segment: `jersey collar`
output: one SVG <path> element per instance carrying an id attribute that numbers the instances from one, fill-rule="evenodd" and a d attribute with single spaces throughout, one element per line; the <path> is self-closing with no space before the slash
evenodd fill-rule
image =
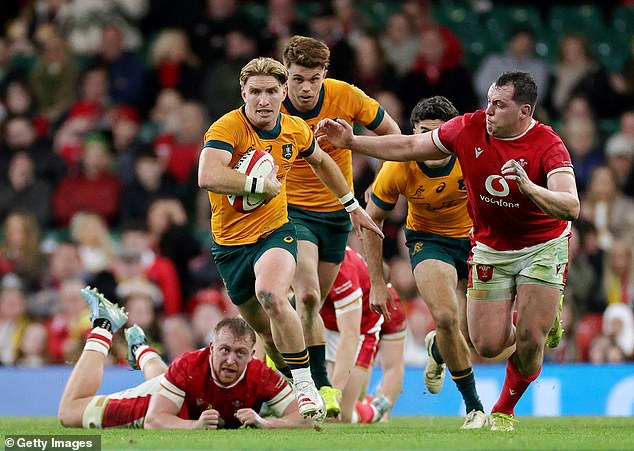
<path id="1" fill-rule="evenodd" d="M 212 360 L 213 349 L 210 349 L 209 363 L 211 375 L 214 382 L 218 387 L 227 389 L 235 387 L 239 383 L 240 383 L 245 376 L 246 372 L 248 368 L 248 363 L 245 367 L 243 372 L 237 380 L 233 384 L 229 385 L 224 385 L 218 380 L 213 367 Z"/>
<path id="2" fill-rule="evenodd" d="M 291 115 L 299 117 L 305 120 L 311 119 L 316 117 L 320 114 L 323 104 L 324 97 L 325 93 L 325 88 L 323 84 L 322 85 L 319 95 L 318 101 L 314 108 L 308 111 L 302 112 L 298 111 L 293 105 L 288 96 L 283 103 L 287 110 Z"/>
<path id="3" fill-rule="evenodd" d="M 424 162 L 417 162 L 417 164 L 421 170 L 426 176 L 431 178 L 440 177 L 444 177 L 448 176 L 451 172 L 455 164 L 456 158 L 456 154 L 452 154 L 451 158 L 446 165 L 439 167 L 432 168 L 424 164 Z"/>
<path id="4" fill-rule="evenodd" d="M 240 109 L 242 113 L 248 122 L 257 134 L 261 139 L 276 139 L 280 135 L 281 131 L 281 113 L 278 113 L 278 116 L 276 124 L 274 128 L 270 130 L 263 130 L 258 128 L 251 122 L 246 114 L 244 104 Z"/>

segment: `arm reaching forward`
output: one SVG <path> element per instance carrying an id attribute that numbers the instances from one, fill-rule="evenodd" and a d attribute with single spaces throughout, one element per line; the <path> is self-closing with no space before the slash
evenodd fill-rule
<path id="1" fill-rule="evenodd" d="M 337 147 L 351 149 L 360 153 L 385 160 L 398 161 L 416 161 L 433 160 L 446 158 L 447 154 L 438 149 L 433 142 L 431 132 L 413 135 L 362 136 L 353 134 L 352 127 L 345 120 L 339 119 L 334 120 L 327 118 L 319 122 L 316 133 L 318 142 L 328 141 Z"/>

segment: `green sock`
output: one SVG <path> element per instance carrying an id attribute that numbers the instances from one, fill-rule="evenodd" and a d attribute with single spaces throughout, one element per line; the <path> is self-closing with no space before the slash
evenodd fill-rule
<path id="1" fill-rule="evenodd" d="M 307 347 L 310 357 L 310 369 L 312 378 L 317 388 L 319 389 L 323 386 L 332 386 L 328 378 L 325 356 L 325 344 L 320 345 L 310 346 Z"/>
<path id="2" fill-rule="evenodd" d="M 461 393 L 466 407 L 466 413 L 476 410 L 484 412 L 484 409 L 478 395 L 476 390 L 475 379 L 472 367 L 458 371 L 450 371 L 452 378 L 458 389 Z"/>

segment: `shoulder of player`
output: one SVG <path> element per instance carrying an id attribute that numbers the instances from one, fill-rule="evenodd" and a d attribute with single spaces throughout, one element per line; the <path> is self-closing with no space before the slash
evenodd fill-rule
<path id="1" fill-rule="evenodd" d="M 324 81 L 325 97 L 327 98 L 334 97 L 340 100 L 341 98 L 346 96 L 355 97 L 357 96 L 359 92 L 363 92 L 361 89 L 347 82 L 338 79 L 326 78 Z"/>
<path id="2" fill-rule="evenodd" d="M 282 122 L 282 130 L 285 132 L 300 131 L 304 131 L 307 129 L 312 131 L 310 127 L 306 121 L 298 116 L 294 116 L 287 113 L 281 113 L 282 115 L 281 124 Z"/>

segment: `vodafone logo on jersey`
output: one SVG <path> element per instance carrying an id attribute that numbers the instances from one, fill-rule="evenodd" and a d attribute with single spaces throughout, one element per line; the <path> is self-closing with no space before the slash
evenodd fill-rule
<path id="1" fill-rule="evenodd" d="M 498 197 L 506 197 L 510 193 L 510 189 L 508 184 L 506 180 L 502 176 L 498 175 L 491 175 L 487 177 L 485 183 L 485 187 L 487 191 L 492 195 Z"/>
<path id="2" fill-rule="evenodd" d="M 498 205 L 507 208 L 518 208 L 521 206 L 516 202 L 509 202 L 502 199 L 510 194 L 510 188 L 506 179 L 500 175 L 489 175 L 485 181 L 485 188 L 487 192 L 496 198 L 490 197 L 480 193 L 480 199 L 485 202 Z"/>

